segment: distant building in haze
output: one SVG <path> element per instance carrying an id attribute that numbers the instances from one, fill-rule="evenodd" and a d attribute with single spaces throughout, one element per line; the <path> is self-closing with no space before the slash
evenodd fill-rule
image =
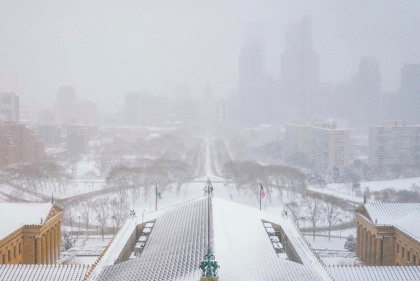
<path id="1" fill-rule="evenodd" d="M 311 136 L 312 140 L 311 145 L 311 160 L 316 171 L 323 172 L 331 171 L 336 167 L 342 172 L 349 163 L 349 129 L 338 129 L 336 122 L 331 123 L 320 123 L 313 127 L 311 131 Z"/>
<path id="2" fill-rule="evenodd" d="M 297 108 L 302 116 L 307 116 L 311 114 L 312 110 L 312 104 L 314 100 L 314 95 L 318 92 L 319 82 L 319 58 L 313 47 L 312 40 L 312 22 L 310 17 L 304 17 L 301 21 L 290 25 L 287 28 L 285 42 L 285 52 L 281 57 L 281 71 L 282 103 Z"/>
<path id="3" fill-rule="evenodd" d="M 36 127 L 39 138 L 44 141 L 45 146 L 55 146 L 60 145 L 61 141 L 61 130 L 60 126 L 54 125 L 38 125 Z"/>
<path id="4" fill-rule="evenodd" d="M 311 151 L 312 139 L 311 135 L 312 129 L 315 124 L 315 120 L 296 120 L 291 124 L 287 124 L 285 127 L 285 159 L 297 156 L 296 154 L 300 154 L 306 158 L 307 160 L 311 159 Z"/>
<path id="5" fill-rule="evenodd" d="M 125 123 L 126 125 L 135 126 L 162 126 L 168 117 L 168 102 L 166 97 L 160 96 L 155 96 L 147 94 L 139 93 L 129 93 L 125 95 L 125 107 L 124 105 Z"/>
<path id="6" fill-rule="evenodd" d="M 43 141 L 38 139 L 34 133 L 23 124 L 17 124 L 11 121 L 7 121 L 5 122 L 0 122 L 0 168 L 16 163 L 29 162 L 39 162 L 44 160 L 45 156 L 45 149 Z"/>
<path id="7" fill-rule="evenodd" d="M 10 121 L 19 122 L 20 111 L 19 104 L 19 97 L 13 92 L 2 92 L 4 93 L 0 93 L 0 120 L 6 121 Z"/>
<path id="8" fill-rule="evenodd" d="M 420 124 L 420 112 L 419 108 L 420 102 L 420 64 L 405 64 L 401 70 L 401 83 L 399 91 L 400 97 L 402 101 L 402 110 L 401 114 L 404 119 L 411 123 Z"/>
<path id="9" fill-rule="evenodd" d="M 369 126 L 369 164 L 373 166 L 394 165 L 420 165 L 420 125 L 407 125 L 405 121 L 387 121 L 381 126 Z"/>

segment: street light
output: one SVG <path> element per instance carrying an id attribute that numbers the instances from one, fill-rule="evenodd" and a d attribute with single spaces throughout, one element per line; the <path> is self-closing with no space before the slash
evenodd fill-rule
<path id="1" fill-rule="evenodd" d="M 339 225 L 340 239 L 341 241 L 341 227 L 342 219 L 339 219 L 340 225 Z"/>

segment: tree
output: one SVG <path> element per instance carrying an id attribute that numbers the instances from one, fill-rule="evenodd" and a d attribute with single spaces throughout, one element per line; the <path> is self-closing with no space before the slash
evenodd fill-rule
<path id="1" fill-rule="evenodd" d="M 300 219 L 301 219 L 303 215 L 303 211 L 299 204 L 295 202 L 293 202 L 286 205 L 286 206 L 289 210 L 291 214 L 293 220 L 299 229 L 299 225 Z"/>
<path id="2" fill-rule="evenodd" d="M 336 183 L 340 181 L 340 172 L 337 166 L 334 166 L 333 169 L 332 178 L 333 176 L 333 181 Z"/>
<path id="3" fill-rule="evenodd" d="M 73 225 L 75 222 L 77 217 L 76 213 L 74 209 L 71 205 L 66 205 L 65 207 L 64 205 L 63 219 L 70 225 L 71 233 L 70 231 L 70 236 L 73 237 Z"/>
<path id="4" fill-rule="evenodd" d="M 323 205 L 322 207 L 322 202 L 319 198 L 313 197 L 306 195 L 303 199 L 302 203 L 304 207 L 309 221 L 312 225 L 313 235 L 313 241 L 315 241 L 315 238 L 316 228 L 322 216 L 322 211 Z"/>
<path id="5" fill-rule="evenodd" d="M 104 229 L 107 224 L 109 217 L 109 199 L 106 197 L 100 197 L 93 202 L 93 207 L 94 209 L 96 222 L 99 224 L 101 230 L 102 240 L 103 242 L 104 240 Z"/>
<path id="6" fill-rule="evenodd" d="M 339 200 L 334 197 L 327 197 L 329 198 L 325 201 L 324 208 L 324 214 L 326 222 L 327 222 L 328 228 L 329 241 L 330 241 L 331 235 L 331 230 L 332 226 L 336 225 L 341 219 L 342 218 L 342 214 L 341 210 L 338 206 L 339 202 L 337 201 Z"/>
<path id="7" fill-rule="evenodd" d="M 372 192 L 371 192 L 369 187 L 365 187 L 364 190 L 363 194 L 367 200 L 371 199 L 372 195 Z"/>
<path id="8" fill-rule="evenodd" d="M 80 215 L 81 217 L 86 230 L 86 236 L 88 240 L 89 238 L 89 228 L 91 220 L 92 214 L 92 204 L 91 199 L 85 198 L 81 200 L 80 207 Z"/>
<path id="9" fill-rule="evenodd" d="M 73 240 L 72 238 L 67 232 L 63 231 L 61 241 L 62 248 L 66 251 L 71 248 L 73 247 Z"/>
<path id="10" fill-rule="evenodd" d="M 131 184 L 132 176 L 131 170 L 128 166 L 118 165 L 120 166 L 116 166 L 112 167 L 106 179 L 107 180 L 107 184 L 116 189 L 116 193 L 120 200 L 120 205 L 127 198 L 129 185 Z"/>
<path id="11" fill-rule="evenodd" d="M 122 225 L 125 219 L 127 218 L 128 214 L 128 209 L 124 207 L 124 204 L 120 204 L 120 201 L 115 198 L 110 201 L 111 213 L 111 218 L 112 218 L 114 222 L 112 223 L 114 224 L 116 229 L 118 230 Z"/>
<path id="12" fill-rule="evenodd" d="M 347 239 L 344 245 L 344 248 L 351 252 L 355 252 L 356 248 L 356 240 L 354 236 L 352 235 L 350 235 Z"/>

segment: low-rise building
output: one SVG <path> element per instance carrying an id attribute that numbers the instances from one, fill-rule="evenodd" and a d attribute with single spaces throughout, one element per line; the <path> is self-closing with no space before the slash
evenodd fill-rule
<path id="1" fill-rule="evenodd" d="M 61 254 L 61 216 L 63 208 L 55 203 L 0 203 L 0 213 L 3 214 L 0 218 L 0 223 L 2 226 L 0 229 L 0 264 L 52 264 L 60 258 Z"/>
<path id="2" fill-rule="evenodd" d="M 366 265 L 405 266 L 405 265 L 420 266 L 420 203 L 389 203 L 375 202 L 364 204 L 356 209 L 357 232 L 356 253 L 358 258 Z"/>
<path id="3" fill-rule="evenodd" d="M 44 141 L 45 145 L 50 147 L 51 146 L 55 146 L 60 145 L 61 141 L 61 131 L 60 126 L 54 125 L 40 125 L 36 127 L 39 138 Z"/>

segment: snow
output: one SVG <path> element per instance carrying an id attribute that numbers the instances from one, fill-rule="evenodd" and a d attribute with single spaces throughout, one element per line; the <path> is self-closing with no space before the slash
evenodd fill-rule
<path id="1" fill-rule="evenodd" d="M 82 280 L 88 271 L 90 267 L 85 265 L 24 265 L 21 264 L 17 265 L 0 265 L 0 280 L 5 281 L 29 280 L 34 281 L 77 281 Z"/>

